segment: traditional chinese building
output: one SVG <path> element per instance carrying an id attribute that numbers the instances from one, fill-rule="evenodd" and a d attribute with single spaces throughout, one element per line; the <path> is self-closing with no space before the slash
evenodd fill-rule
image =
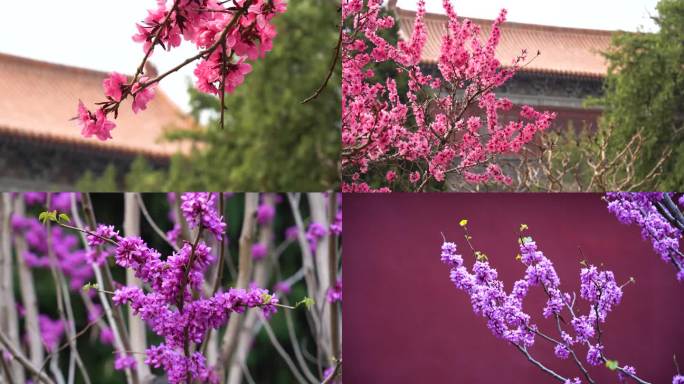
<path id="1" fill-rule="evenodd" d="M 77 123 L 71 119 L 76 116 L 78 100 L 83 100 L 87 106 L 92 107 L 94 102 L 103 100 L 102 81 L 107 74 L 102 72 L 43 62 L 4 54 L 0 54 L 0 190 L 20 190 L 71 189 L 87 170 L 98 176 L 112 163 L 122 175 L 127 171 L 131 162 L 138 156 L 142 156 L 155 166 L 164 166 L 180 148 L 180 144 L 161 141 L 161 137 L 165 130 L 172 128 L 189 127 L 191 122 L 164 93 L 158 90 L 157 95 L 144 112 L 133 114 L 129 101 L 122 103 L 112 140 L 103 142 L 94 138 L 88 139 L 82 137 Z"/>
<path id="2" fill-rule="evenodd" d="M 556 127 L 595 125 L 601 109 L 585 107 L 582 102 L 588 97 L 601 95 L 602 84 L 607 71 L 607 63 L 601 52 L 609 49 L 612 31 L 570 28 L 509 22 L 505 22 L 501 28 L 502 32 L 501 40 L 496 52 L 497 58 L 503 63 L 508 63 L 526 48 L 530 59 L 539 51 L 540 55 L 526 65 L 507 84 L 496 90 L 497 96 L 507 97 L 516 105 L 531 105 L 540 110 L 550 110 L 558 113 Z M 422 61 L 424 65 L 437 71 L 436 64 L 439 57 L 442 36 L 446 34 L 448 18 L 444 15 L 427 13 L 425 17 L 428 38 L 423 54 Z M 415 12 L 396 7 L 396 0 L 391 0 L 389 6 L 395 13 L 401 38 L 407 39 L 413 31 Z M 493 20 L 469 19 L 480 27 L 483 41 L 489 36 Z"/>

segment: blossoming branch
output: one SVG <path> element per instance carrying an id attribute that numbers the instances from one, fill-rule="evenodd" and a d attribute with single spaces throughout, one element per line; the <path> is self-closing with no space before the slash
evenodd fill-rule
<path id="1" fill-rule="evenodd" d="M 469 295 L 473 311 L 486 319 L 488 327 L 494 336 L 508 342 L 525 356 L 528 361 L 556 380 L 565 384 L 596 383 L 588 367 L 602 365 L 615 372 L 620 383 L 629 380 L 642 384 L 650 383 L 638 376 L 634 367 L 609 358 L 603 337 L 607 331 L 605 326 L 608 314 L 621 302 L 624 285 L 635 282 L 631 278 L 623 284 L 618 284 L 613 273 L 583 262 L 583 267 L 580 272 L 580 290 L 579 297 L 589 304 L 588 312 L 582 314 L 578 308 L 576 292 L 563 292 L 560 279 L 552 261 L 541 252 L 532 238 L 523 234 L 528 227 L 521 224 L 519 242 L 519 253 L 516 257 L 525 267 L 524 277 L 516 281 L 509 292 L 505 291 L 504 282 L 499 279 L 497 271 L 490 263 L 488 256 L 473 246 L 472 237 L 468 232 L 467 219 L 459 222 L 465 232 L 464 237 L 475 260 L 469 269 L 455 243 L 444 240 L 440 260 L 450 268 L 450 279 L 458 289 Z M 566 377 L 551 369 L 533 355 L 530 349 L 538 339 L 551 344 L 558 359 L 567 360 L 578 372 L 578 377 Z M 535 314 L 524 310 L 524 300 L 533 287 L 542 290 L 547 300 L 541 314 L 545 319 L 551 319 L 556 331 L 554 336 L 544 331 L 535 319 Z M 684 378 L 678 374 L 673 377 L 673 384 Z M 586 351 L 581 358 L 582 349 Z"/>
<path id="2" fill-rule="evenodd" d="M 116 72 L 110 74 L 103 82 L 105 101 L 98 102 L 95 111 L 90 110 L 79 100 L 77 120 L 84 138 L 94 136 L 103 141 L 112 138 L 111 132 L 116 126 L 110 117 L 117 118 L 122 101 L 131 98 L 133 112 L 137 113 L 146 109 L 148 104 L 154 97 L 156 85 L 167 76 L 192 63 L 198 62 L 194 71 L 196 88 L 202 92 L 220 96 L 222 106 L 226 93 L 231 93 L 244 81 L 244 76 L 252 70 L 249 62 L 262 57 L 271 50 L 276 31 L 271 21 L 277 14 L 285 12 L 286 6 L 284 0 L 173 0 L 170 6 L 163 0 L 158 0 L 156 9 L 150 10 L 142 23 L 136 25 L 137 31 L 132 40 L 143 44 L 144 57 L 132 78 Z M 179 46 L 183 40 L 193 43 L 199 52 L 154 78 L 145 72 L 145 66 L 158 46 L 168 51 Z M 222 123 L 225 109 L 221 108 L 221 119 Z"/>
<path id="3" fill-rule="evenodd" d="M 684 196 L 680 196 L 676 205 L 672 198 L 674 194 L 656 192 L 652 193 L 642 192 L 634 193 L 626 192 L 606 193 L 605 199 L 608 203 L 608 210 L 615 215 L 622 224 L 637 224 L 641 229 L 642 237 L 651 241 L 653 248 L 662 260 L 673 265 L 677 269 L 676 279 L 684 282 L 684 255 L 680 249 L 680 241 L 684 227 L 684 215 L 679 207 L 684 206 Z"/>

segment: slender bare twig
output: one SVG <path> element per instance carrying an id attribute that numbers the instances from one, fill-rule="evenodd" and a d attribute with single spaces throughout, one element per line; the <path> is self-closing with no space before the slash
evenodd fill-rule
<path id="1" fill-rule="evenodd" d="M 0 367 L 2 367 L 2 370 L 4 374 L 6 380 L 8 384 L 14 384 L 14 379 L 10 368 L 7 362 L 4 358 L 0 358 Z M 2 349 L 0 349 L 0 354 L 4 355 L 5 351 Z"/>
<path id="2" fill-rule="evenodd" d="M 557 373 L 544 365 L 532 357 L 530 353 L 527 350 L 527 349 L 515 343 L 510 343 L 513 345 L 533 364 L 541 369 L 556 379 L 561 382 L 565 382 L 567 379 Z"/>
<path id="3" fill-rule="evenodd" d="M 342 361 L 341 359 L 336 362 L 336 364 L 334 370 L 321 384 L 331 384 L 342 372 Z"/>
<path id="4" fill-rule="evenodd" d="M 28 371 L 37 377 L 38 379 L 47 384 L 55 384 L 53 380 L 48 377 L 48 376 L 41 372 L 12 344 L 4 332 L 0 331 L 0 341 L 11 355 Z"/>
<path id="5" fill-rule="evenodd" d="M 4 330 L 12 342 L 16 345 L 20 345 L 19 327 L 16 308 L 16 303 L 14 295 L 14 283 L 13 260 L 11 241 L 10 220 L 12 212 L 12 197 L 10 193 L 2 193 L 2 205 L 0 208 L 2 215 L 0 226 L 0 253 L 0 287 L 0 330 Z M 18 364 L 10 362 L 11 376 L 20 382 L 25 380 L 24 372 Z"/>
<path id="6" fill-rule="evenodd" d="M 106 312 L 115 337 L 119 344 L 121 353 L 132 350 L 129 343 L 129 338 L 127 328 L 120 308 L 112 305 L 110 298 L 102 292 L 100 292 L 100 299 L 104 307 Z M 113 280 L 107 263 L 104 263 L 102 267 L 93 264 L 98 284 L 106 290 L 110 291 L 114 290 Z M 90 195 L 89 193 L 82 193 L 82 204 L 85 215 L 85 219 L 89 228 L 95 228 L 97 224 Z M 126 368 L 126 376 L 129 383 L 136 384 L 140 383 L 136 372 Z M 78 212 L 75 206 L 75 198 L 72 198 L 72 211 L 74 214 L 74 218 L 78 224 L 80 220 Z M 88 248 L 87 243 L 84 238 L 84 242 Z"/>
<path id="7" fill-rule="evenodd" d="M 179 247 L 168 239 L 166 235 L 160 228 L 152 218 L 147 209 L 142 197 L 141 193 L 135 193 L 135 194 L 140 210 L 148 223 L 157 234 L 175 251 L 179 251 Z"/>
<path id="8" fill-rule="evenodd" d="M 272 344 L 276 350 L 283 359 L 299 383 L 308 383 L 299 371 L 296 365 L 292 360 L 288 354 L 284 349 L 278 340 L 269 323 L 267 322 L 262 313 L 257 313 L 260 319 L 262 324 L 265 329 Z"/>
<path id="9" fill-rule="evenodd" d="M 75 339 L 73 337 L 75 333 L 75 320 L 69 291 L 66 283 L 66 279 L 61 270 L 58 266 L 59 264 L 53 249 L 53 241 L 51 224 L 48 220 L 46 229 L 47 243 L 47 251 L 50 262 L 50 268 L 55 285 L 57 298 L 57 304 L 59 316 L 65 327 L 65 331 L 70 342 L 70 360 L 68 378 L 69 384 L 73 383 L 75 379 L 74 364 L 77 366 L 86 384 L 90 384 L 90 377 L 81 358 Z M 46 201 L 46 205 L 50 207 L 51 195 L 49 192 Z"/>
<path id="10" fill-rule="evenodd" d="M 227 244 L 227 234 L 221 237 L 219 253 L 219 260 L 216 269 L 217 269 L 215 278 L 212 290 L 212 296 L 217 293 L 221 285 L 223 277 L 223 273 L 225 261 L 225 256 Z M 225 212 L 225 200 L 222 193 L 219 193 L 219 214 L 222 218 Z"/>
<path id="11" fill-rule="evenodd" d="M 342 43 L 343 29 L 343 24 L 344 23 L 340 22 L 339 31 L 339 36 L 327 75 L 323 82 L 315 92 L 310 96 L 300 103 L 305 104 L 317 98 L 323 91 L 326 87 L 335 70 L 336 67 L 339 60 L 341 47 Z"/>
<path id="12" fill-rule="evenodd" d="M 252 264 L 251 247 L 256 220 L 255 215 L 258 204 L 258 193 L 245 193 L 245 204 L 241 235 L 239 242 L 239 258 L 238 277 L 236 283 L 236 288 L 247 288 L 252 272 Z M 237 343 L 239 331 L 244 321 L 244 316 L 231 316 L 226 331 L 222 340 L 221 352 L 219 360 L 221 362 L 219 372 L 219 376 L 224 383 L 225 381 L 225 368 L 232 366 L 233 357 Z"/>
<path id="13" fill-rule="evenodd" d="M 341 359 L 341 350 L 338 317 L 339 303 L 335 302 L 330 302 L 330 318 L 331 340 L 332 359 L 337 360 Z M 337 249 L 334 235 L 330 236 L 328 242 L 328 255 L 329 259 L 328 263 L 329 271 L 329 289 L 332 289 L 337 283 L 337 267 L 338 263 L 337 256 Z M 331 224 L 337 213 L 337 196 L 334 192 L 330 192 L 328 200 L 328 213 L 329 221 Z"/>
<path id="14" fill-rule="evenodd" d="M 124 195 L 124 215 L 123 230 L 126 237 L 140 236 L 140 213 L 143 208 L 142 199 L 139 193 L 126 192 Z M 134 315 L 133 311 L 129 311 L 128 316 L 129 336 L 131 349 L 137 351 L 143 351 L 147 350 L 147 344 L 145 323 L 139 317 Z M 141 355 L 134 355 L 136 363 L 137 376 L 144 380 L 151 375 L 148 365 L 144 363 L 145 356 Z M 130 268 L 126 270 L 126 280 L 127 286 L 143 287 L 143 282 L 139 279 L 135 277 L 135 272 Z"/>
<path id="15" fill-rule="evenodd" d="M 29 346 L 29 355 L 31 363 L 35 366 L 39 365 L 42 361 L 44 356 L 43 346 L 41 340 L 41 333 L 38 324 L 38 302 L 35 290 L 33 275 L 22 255 L 29 250 L 24 236 L 16 236 L 14 241 L 17 255 L 17 260 L 19 276 L 21 297 L 25 310 L 25 328 Z M 17 215 L 21 217 L 25 216 L 25 204 L 23 198 L 20 197 L 15 200 L 15 211 Z"/>

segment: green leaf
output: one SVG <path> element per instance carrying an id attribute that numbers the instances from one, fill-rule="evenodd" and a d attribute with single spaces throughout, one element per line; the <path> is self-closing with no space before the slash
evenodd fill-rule
<path id="1" fill-rule="evenodd" d="M 605 363 L 606 367 L 613 371 L 617 369 L 619 365 L 617 360 L 607 360 Z"/>
<path id="2" fill-rule="evenodd" d="M 273 297 L 272 295 L 265 293 L 261 295 L 262 303 L 265 304 L 269 304 L 271 301 Z"/>
<path id="3" fill-rule="evenodd" d="M 307 310 L 311 309 L 311 308 L 315 303 L 313 299 L 309 297 L 306 297 L 296 303 L 295 307 L 299 307 L 303 305 L 307 308 Z"/>
<path id="4" fill-rule="evenodd" d="M 48 212 L 46 211 L 44 211 L 39 214 L 39 221 L 44 224 L 46 224 L 47 220 Z"/>
<path id="5" fill-rule="evenodd" d="M 94 284 L 90 282 L 89 282 L 83 286 L 82 289 L 86 293 L 90 291 L 90 289 L 99 289 L 99 288 L 98 284 Z"/>
<path id="6" fill-rule="evenodd" d="M 60 214 L 59 215 L 59 221 L 62 222 L 68 223 L 70 222 L 70 218 L 67 214 L 63 213 L 62 213 Z"/>

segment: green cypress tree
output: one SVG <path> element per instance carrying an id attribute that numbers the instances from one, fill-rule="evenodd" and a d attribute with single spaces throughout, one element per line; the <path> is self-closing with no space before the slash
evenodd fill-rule
<path id="1" fill-rule="evenodd" d="M 667 148 L 672 148 L 672 154 L 663 165 L 663 174 L 657 185 L 644 186 L 645 189 L 682 190 L 684 186 L 684 0 L 661 0 L 657 6 L 658 15 L 654 19 L 659 27 L 659 31 L 655 33 L 617 33 L 613 39 L 613 47 L 607 54 L 610 65 L 605 87 L 605 95 L 601 101 L 605 108 L 602 124 L 613 127 L 617 131 L 616 142 L 611 145 L 617 153 L 637 131 L 642 130 L 646 136 L 645 148 L 636 165 L 642 177 L 650 171 Z"/>

